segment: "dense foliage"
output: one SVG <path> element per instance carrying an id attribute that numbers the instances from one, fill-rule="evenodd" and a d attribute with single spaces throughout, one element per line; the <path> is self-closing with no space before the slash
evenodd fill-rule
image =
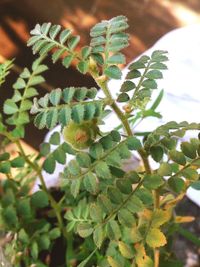
<path id="1" fill-rule="evenodd" d="M 108 87 L 108 80 L 113 79 L 121 79 L 122 73 L 118 64 L 125 64 L 125 55 L 120 51 L 128 45 L 129 36 L 124 32 L 128 27 L 126 16 L 119 16 L 107 21 L 101 21 L 90 30 L 91 42 L 89 46 L 77 48 L 80 38 L 67 29 L 62 30 L 60 26 L 49 23 L 39 24 L 30 32 L 32 36 L 28 42 L 28 46 L 32 46 L 33 52 L 39 54 L 39 58 L 34 61 L 31 69 L 25 68 L 13 86 L 13 96 L 5 101 L 3 108 L 6 120 L 0 117 L 0 135 L 4 137 L 0 158 L 0 171 L 5 177 L 1 182 L 0 200 L 1 228 L 4 233 L 9 233 L 9 241 L 5 245 L 5 252 L 15 267 L 36 267 L 55 266 L 53 252 L 56 246 L 64 247 L 64 256 L 59 258 L 56 267 L 63 266 L 135 267 L 182 266 L 171 250 L 173 235 L 177 230 L 180 222 L 188 222 L 192 218 L 176 216 L 174 209 L 184 196 L 189 185 L 200 190 L 200 184 L 198 171 L 200 164 L 200 141 L 198 136 L 187 141 L 179 141 L 187 132 L 193 130 L 198 134 L 200 124 L 183 122 L 177 123 L 173 121 L 159 127 L 152 132 L 144 133 L 140 136 L 132 130 L 137 123 L 149 116 L 161 117 L 156 109 L 162 99 L 163 91 L 159 92 L 156 100 L 150 108 L 148 104 L 151 100 L 151 95 L 157 88 L 157 80 L 163 77 L 162 71 L 167 69 L 166 62 L 168 60 L 166 51 L 154 51 L 151 56 L 142 56 L 129 66 L 129 70 L 118 94 L 114 97 Z M 73 87 L 54 90 L 42 97 L 38 98 L 37 86 L 44 82 L 43 73 L 49 68 L 42 62 L 49 53 L 54 63 L 60 59 L 66 69 L 74 62 L 79 72 L 92 75 L 97 84 L 97 88 Z M 36 128 L 46 128 L 51 129 L 60 124 L 63 131 L 52 133 L 49 142 L 41 143 L 39 156 L 26 154 L 19 140 L 24 137 L 26 125 L 32 121 L 33 116 Z M 45 184 L 44 173 L 54 174 L 57 162 L 64 165 L 64 171 L 60 175 L 59 199 Z M 101 127 L 108 111 L 116 114 L 122 125 L 109 132 L 102 132 Z M 131 168 L 127 171 L 124 167 L 124 163 L 132 158 L 133 152 L 138 154 L 141 159 L 141 166 Z M 0 66 L 0 85 L 4 82 L 12 63 L 8 62 Z M 15 143 L 18 150 L 18 156 L 14 158 L 3 148 L 8 142 Z M 36 176 L 40 179 L 41 187 L 37 192 L 30 194 L 30 189 Z M 104 98 L 97 97 L 98 86 L 104 93 Z M 157 162 L 157 167 L 152 169 L 148 159 Z M 45 157 L 41 165 L 41 157 Z"/>

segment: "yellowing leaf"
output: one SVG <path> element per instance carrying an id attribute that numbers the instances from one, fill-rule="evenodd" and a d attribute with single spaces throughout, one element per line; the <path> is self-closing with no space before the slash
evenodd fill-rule
<path id="1" fill-rule="evenodd" d="M 130 234 L 131 240 L 133 243 L 136 243 L 142 240 L 143 238 L 141 234 L 137 228 L 135 227 L 134 226 L 131 230 Z"/>
<path id="2" fill-rule="evenodd" d="M 151 228 L 148 233 L 146 238 L 146 242 L 151 248 L 155 248 L 164 246 L 167 243 L 165 235 L 160 231 L 160 229 L 155 228 Z"/>
<path id="3" fill-rule="evenodd" d="M 171 215 L 171 211 L 170 209 L 166 210 L 160 210 L 158 209 L 154 211 L 152 215 L 152 220 L 151 227 L 156 228 L 160 227 L 162 225 L 168 221 L 170 220 Z"/>
<path id="4" fill-rule="evenodd" d="M 176 216 L 175 221 L 177 223 L 187 223 L 191 222 L 195 220 L 195 217 L 191 216 Z"/>
<path id="5" fill-rule="evenodd" d="M 122 256 L 128 259 L 132 259 L 134 256 L 134 254 L 130 246 L 121 241 L 118 242 L 118 243 L 120 254 L 121 252 Z"/>
<path id="6" fill-rule="evenodd" d="M 145 249 L 143 245 L 138 243 L 138 244 L 135 245 L 136 255 L 136 262 L 138 267 L 153 267 L 153 262 L 150 257 L 147 256 L 146 253 Z"/>
<path id="7" fill-rule="evenodd" d="M 108 262 L 111 267 L 121 267 L 121 265 L 114 259 L 110 256 L 108 256 L 107 259 Z"/>
<path id="8" fill-rule="evenodd" d="M 178 197 L 177 197 L 170 201 L 165 205 L 165 208 L 166 210 L 172 207 L 176 206 L 176 204 L 182 200 L 185 195 L 185 193 L 181 193 L 183 194 L 179 194 Z"/>

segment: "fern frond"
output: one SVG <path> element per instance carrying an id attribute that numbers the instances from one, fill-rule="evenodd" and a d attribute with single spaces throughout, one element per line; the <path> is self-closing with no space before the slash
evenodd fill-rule
<path id="1" fill-rule="evenodd" d="M 123 16 L 119 16 L 109 20 L 103 21 L 95 25 L 91 30 L 90 34 L 92 38 L 90 45 L 92 47 L 92 51 L 91 55 L 95 61 L 103 67 L 103 73 L 109 77 L 116 79 L 120 79 L 122 75 L 120 69 L 116 66 L 119 64 L 125 64 L 125 59 L 124 55 L 120 52 L 121 50 L 129 45 L 128 39 L 129 39 L 128 35 L 124 32 L 128 27 L 127 18 Z"/>
<path id="2" fill-rule="evenodd" d="M 43 97 L 39 99 L 35 99 L 31 111 L 32 114 L 37 114 L 34 121 L 35 125 L 40 129 L 46 127 L 49 129 L 53 128 L 58 122 L 63 126 L 65 126 L 72 120 L 77 123 L 82 123 L 80 122 L 90 120 L 100 116 L 102 112 L 102 108 L 106 103 L 106 99 L 97 100 L 93 100 L 97 93 L 97 88 L 90 88 L 90 89 L 83 87 L 76 88 L 74 87 L 70 87 L 62 90 L 60 89 L 53 90 L 52 92 L 47 94 Z"/>
<path id="3" fill-rule="evenodd" d="M 141 57 L 136 61 L 130 64 L 128 73 L 125 81 L 122 85 L 120 90 L 121 92 L 118 97 L 118 102 L 128 102 L 133 109 L 138 109 L 136 108 L 144 109 L 146 105 L 151 97 L 152 91 L 153 90 L 157 89 L 157 79 L 161 79 L 163 76 L 161 71 L 168 69 L 165 63 L 168 59 L 166 55 L 167 52 L 158 50 L 152 53 L 151 57 L 145 55 Z M 133 93 L 131 97 L 131 92 Z"/>
<path id="4" fill-rule="evenodd" d="M 6 60 L 4 63 L 0 64 L 0 87 L 5 81 L 6 76 L 9 74 L 11 67 L 12 69 L 13 64 L 13 60 Z"/>
<path id="5" fill-rule="evenodd" d="M 37 24 L 33 30 L 31 32 L 32 37 L 30 38 L 28 42 L 28 46 L 32 46 L 33 52 L 34 54 L 38 53 L 42 56 L 43 56 L 47 55 L 51 50 L 52 52 L 52 59 L 54 64 L 59 58 L 62 58 L 62 64 L 67 68 L 70 66 L 73 60 L 78 58 L 79 57 L 77 53 L 75 50 L 79 42 L 80 38 L 80 37 L 76 35 L 72 35 L 72 31 L 67 29 L 61 30 L 61 26 L 59 25 L 51 25 L 51 23 L 45 23 L 41 25 Z M 82 61 L 85 62 L 85 60 Z"/>
<path id="6" fill-rule="evenodd" d="M 13 86 L 14 90 L 14 94 L 13 94 L 12 98 L 8 99 L 4 102 L 3 110 L 5 114 L 11 116 L 7 119 L 7 123 L 11 125 L 15 125 L 18 129 L 19 128 L 28 123 L 29 123 L 29 113 L 28 113 L 32 106 L 32 102 L 31 99 L 37 95 L 38 95 L 37 91 L 35 88 L 35 86 L 45 81 L 41 74 L 48 69 L 46 65 L 41 64 L 42 58 L 38 58 L 40 59 L 35 60 L 33 64 L 32 65 L 32 73 L 29 69 L 25 68 L 22 72 L 17 80 Z"/>

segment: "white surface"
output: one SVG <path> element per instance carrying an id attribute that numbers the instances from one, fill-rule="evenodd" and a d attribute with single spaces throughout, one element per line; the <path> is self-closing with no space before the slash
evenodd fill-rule
<path id="1" fill-rule="evenodd" d="M 141 131 L 150 131 L 167 122 L 174 120 L 178 122 L 184 121 L 193 122 L 200 122 L 199 116 L 200 106 L 200 24 L 198 24 L 175 30 L 165 35 L 150 49 L 143 54 L 150 55 L 155 50 L 167 50 L 169 54 L 168 70 L 164 72 L 164 79 L 158 81 L 158 89 L 164 89 L 165 94 L 161 103 L 157 110 L 161 113 L 163 117 L 162 119 L 152 118 L 148 118 L 142 122 L 136 130 Z M 64 168 L 62 164 L 57 164 L 56 169 L 53 175 L 50 175 L 44 172 L 45 179 L 49 187 L 58 184 L 58 175 Z M 117 118 L 113 113 L 106 118 L 106 126 L 101 127 L 103 131 L 110 131 L 120 123 Z M 127 72 L 127 67 L 123 71 L 123 77 L 121 81 L 113 80 L 109 82 L 109 87 L 113 96 L 118 92 L 120 87 Z M 200 192 L 190 188 L 187 193 L 187 196 L 198 205 L 200 206 Z M 52 131 L 46 136 L 45 141 L 48 141 Z M 158 90 L 155 90 L 154 98 L 158 95 Z M 60 126 L 57 126 L 54 130 L 60 131 Z M 103 96 L 102 92 L 99 92 L 98 97 L 102 97 Z M 191 133 L 186 138 L 191 137 L 193 133 Z M 34 191 L 38 188 L 36 183 Z M 73 156 L 68 156 L 69 161 Z"/>

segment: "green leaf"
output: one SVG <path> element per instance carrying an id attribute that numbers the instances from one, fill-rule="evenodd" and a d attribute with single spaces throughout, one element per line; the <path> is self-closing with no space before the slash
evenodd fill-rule
<path id="1" fill-rule="evenodd" d="M 46 125 L 47 114 L 46 112 L 42 112 L 37 115 L 36 116 L 34 120 L 34 122 L 35 126 L 39 129 L 43 129 Z"/>
<path id="2" fill-rule="evenodd" d="M 158 62 L 151 64 L 150 67 L 152 69 L 162 70 L 166 70 L 167 68 L 167 67 L 164 63 Z"/>
<path id="3" fill-rule="evenodd" d="M 151 175 L 147 174 L 144 176 L 143 183 L 144 187 L 146 187 L 148 189 L 153 190 L 158 188 L 164 184 L 164 181 L 160 175 L 153 175 L 155 174 Z"/>
<path id="4" fill-rule="evenodd" d="M 95 159 L 100 159 L 103 155 L 104 152 L 103 147 L 100 143 L 96 143 L 92 145 L 91 144 L 89 151 L 90 156 Z"/>
<path id="5" fill-rule="evenodd" d="M 76 176 L 80 174 L 81 170 L 79 165 L 76 160 L 71 160 L 68 165 L 68 171 L 74 176 Z"/>
<path id="6" fill-rule="evenodd" d="M 122 75 L 122 73 L 120 69 L 116 66 L 114 65 L 112 65 L 110 66 L 105 69 L 104 70 L 104 74 L 110 78 L 116 79 L 120 79 Z"/>
<path id="7" fill-rule="evenodd" d="M 48 250 L 51 243 L 49 236 L 46 234 L 42 234 L 44 235 L 41 235 L 37 241 L 38 241 L 38 245 L 40 250 Z"/>
<path id="8" fill-rule="evenodd" d="M 3 109 L 4 113 L 8 115 L 15 114 L 17 111 L 18 113 L 18 107 L 11 99 L 7 99 L 4 103 Z"/>
<path id="9" fill-rule="evenodd" d="M 61 28 L 61 26 L 59 25 L 54 25 L 52 26 L 51 27 L 49 33 L 51 39 L 55 39 L 59 32 Z"/>
<path id="10" fill-rule="evenodd" d="M 130 98 L 128 94 L 126 93 L 122 93 L 118 95 L 120 96 L 117 97 L 117 102 L 121 102 L 119 103 L 123 102 L 126 102 L 130 100 Z"/>
<path id="11" fill-rule="evenodd" d="M 200 190 L 200 181 L 197 181 L 191 184 L 192 189 L 193 188 L 196 190 Z"/>
<path id="12" fill-rule="evenodd" d="M 163 77 L 162 73 L 158 70 L 152 70 L 150 71 L 144 76 L 150 79 L 162 79 Z"/>
<path id="13" fill-rule="evenodd" d="M 109 166 L 120 167 L 121 165 L 121 157 L 120 157 L 118 152 L 116 151 L 114 151 L 110 153 L 106 158 L 106 162 Z"/>
<path id="14" fill-rule="evenodd" d="M 113 130 L 112 132 L 111 130 L 110 136 L 111 136 L 113 141 L 116 142 L 120 142 L 121 138 L 121 136 L 119 132 L 115 130 Z"/>
<path id="15" fill-rule="evenodd" d="M 95 245 L 99 248 L 100 248 L 103 242 L 104 238 L 104 232 L 102 226 L 99 225 L 94 231 L 93 234 L 93 238 Z"/>
<path id="16" fill-rule="evenodd" d="M 56 106 L 57 105 L 60 103 L 62 93 L 61 89 L 54 89 L 49 95 L 49 99 L 52 104 L 52 105 Z"/>
<path id="17" fill-rule="evenodd" d="M 17 222 L 18 224 L 18 220 L 15 208 L 11 205 L 5 208 L 4 209 L 2 213 L 3 213 L 3 217 L 5 221 L 8 225 L 13 227 L 14 226 L 16 227 Z"/>
<path id="18" fill-rule="evenodd" d="M 54 172 L 56 165 L 55 159 L 54 159 L 53 155 L 49 155 L 51 156 L 48 156 L 45 160 L 43 164 L 43 169 L 48 173 L 52 174 Z"/>
<path id="19" fill-rule="evenodd" d="M 174 192 L 179 193 L 185 189 L 185 184 L 183 180 L 184 179 L 182 179 L 178 177 L 174 176 L 175 177 L 171 177 L 168 181 L 168 183 L 170 187 Z"/>
<path id="20" fill-rule="evenodd" d="M 31 246 L 31 255 L 35 261 L 36 259 L 37 261 L 39 252 L 38 245 L 35 241 L 34 241 Z"/>
<path id="21" fill-rule="evenodd" d="M 78 124 L 82 122 L 84 118 L 84 106 L 80 104 L 75 105 L 72 109 L 72 118 L 74 122 L 78 123 Z"/>
<path id="22" fill-rule="evenodd" d="M 33 76 L 29 82 L 29 86 L 34 86 L 42 83 L 46 81 L 45 80 L 42 76 L 38 75 L 39 76 Z"/>
<path id="23" fill-rule="evenodd" d="M 99 206 L 101 207 L 102 211 L 106 213 L 106 214 L 110 214 L 112 212 L 113 208 L 113 206 L 110 200 L 105 195 L 101 194 L 100 196 L 99 194 L 97 201 Z"/>
<path id="24" fill-rule="evenodd" d="M 120 179 L 122 178 L 118 179 L 117 178 L 116 185 L 120 191 L 121 192 L 125 194 L 130 194 L 132 191 L 132 181 L 128 179 Z"/>
<path id="25" fill-rule="evenodd" d="M 43 191 L 38 191 L 32 195 L 31 198 L 31 205 L 36 208 L 43 208 L 48 206 L 49 202 L 47 194 Z"/>
<path id="26" fill-rule="evenodd" d="M 129 211 L 133 213 L 137 213 L 143 211 L 144 207 L 144 206 L 142 202 L 139 197 L 138 197 L 134 195 L 133 195 L 126 204 L 125 206 Z"/>
<path id="27" fill-rule="evenodd" d="M 119 153 L 121 158 L 124 159 L 129 159 L 131 156 L 132 155 L 128 148 L 126 144 L 125 143 L 123 144 L 119 147 L 118 152 Z"/>
<path id="28" fill-rule="evenodd" d="M 42 156 L 47 156 L 50 152 L 50 144 L 48 143 L 42 143 L 40 146 L 40 152 Z"/>
<path id="29" fill-rule="evenodd" d="M 20 108 L 20 112 L 26 111 L 31 109 L 32 105 L 32 102 L 29 100 L 26 99 L 22 101 L 21 104 Z"/>
<path id="30" fill-rule="evenodd" d="M 89 46 L 84 46 L 86 47 L 82 47 L 81 52 L 82 58 L 84 59 L 88 58 L 89 54 L 90 56 L 91 51 L 91 47 Z"/>
<path id="31" fill-rule="evenodd" d="M 71 108 L 67 106 L 63 108 L 62 108 L 59 113 L 59 122 L 64 126 L 65 126 L 70 122 L 71 118 Z"/>
<path id="32" fill-rule="evenodd" d="M 48 129 L 51 129 L 55 127 L 57 123 L 58 119 L 58 111 L 57 109 L 54 109 L 50 110 L 47 114 L 46 121 L 46 125 Z"/>
<path id="33" fill-rule="evenodd" d="M 12 167 L 15 168 L 20 168 L 24 167 L 25 161 L 24 157 L 20 156 L 18 157 L 17 157 L 10 162 Z"/>
<path id="34" fill-rule="evenodd" d="M 56 161 L 61 164 L 65 164 L 66 162 L 66 155 L 62 148 L 63 147 L 59 147 L 53 152 L 53 156 Z"/>
<path id="35" fill-rule="evenodd" d="M 107 64 L 125 64 L 126 62 L 125 57 L 122 53 L 118 53 L 116 54 L 115 54 L 109 57 L 107 61 Z"/>
<path id="36" fill-rule="evenodd" d="M 69 38 L 71 34 L 71 30 L 67 29 L 66 29 L 62 30 L 62 31 L 59 37 L 59 39 L 61 44 L 64 44 L 68 38 Z"/>
<path id="37" fill-rule="evenodd" d="M 59 145 L 60 143 L 60 134 L 58 132 L 54 132 L 51 136 L 49 142 L 53 145 Z"/>
<path id="38" fill-rule="evenodd" d="M 181 165 L 185 165 L 186 163 L 186 159 L 183 153 L 179 151 L 173 150 L 172 149 L 169 153 L 171 159 L 175 162 Z"/>
<path id="39" fill-rule="evenodd" d="M 25 83 L 24 79 L 20 78 L 19 77 L 13 87 L 15 89 L 22 89 L 26 87 L 26 83 Z"/>
<path id="40" fill-rule="evenodd" d="M 17 206 L 17 210 L 19 215 L 23 217 L 21 218 L 30 218 L 32 213 L 30 203 L 30 199 L 25 199 L 27 198 L 23 199 L 22 199 L 18 201 Z"/>
<path id="41" fill-rule="evenodd" d="M 0 154 L 0 161 L 4 161 L 9 160 L 10 156 L 11 155 L 7 152 L 6 152 L 2 154 Z"/>
<path id="42" fill-rule="evenodd" d="M 71 193 L 72 194 L 74 198 L 76 198 L 78 194 L 80 189 L 81 181 L 79 180 L 72 180 L 70 189 Z"/>
<path id="43" fill-rule="evenodd" d="M 53 240 L 54 240 L 61 236 L 61 233 L 59 228 L 57 227 L 55 228 L 53 228 L 49 233 L 49 238 Z"/>
<path id="44" fill-rule="evenodd" d="M 111 175 L 110 170 L 107 164 L 105 164 L 107 163 L 103 161 L 99 161 L 96 165 L 95 167 L 95 171 L 97 175 L 97 176 L 102 178 L 107 179 L 111 178 Z"/>
<path id="45" fill-rule="evenodd" d="M 199 179 L 199 175 L 198 171 L 192 168 L 188 168 L 190 167 L 187 168 L 182 170 L 181 173 L 186 179 L 193 180 L 197 180 Z"/>
<path id="46" fill-rule="evenodd" d="M 22 243 L 27 245 L 29 241 L 29 237 L 25 230 L 23 228 L 21 229 L 20 230 L 18 234 L 18 237 L 19 239 Z"/>
<path id="47" fill-rule="evenodd" d="M 128 137 L 127 140 L 127 144 L 129 149 L 132 150 L 139 150 L 142 146 L 140 140 L 135 137 Z"/>
<path id="48" fill-rule="evenodd" d="M 141 75 L 140 71 L 134 69 L 134 70 L 129 71 L 127 75 L 126 74 L 126 79 L 129 80 L 141 77 Z"/>
<path id="49" fill-rule="evenodd" d="M 68 46 L 70 50 L 74 50 L 79 42 L 80 40 L 80 36 L 73 36 L 69 39 L 68 44 Z"/>
<path id="50" fill-rule="evenodd" d="M 80 223 L 77 228 L 77 231 L 80 236 L 84 238 L 85 238 L 91 235 L 93 231 L 93 230 L 92 226 L 88 223 Z"/>
<path id="51" fill-rule="evenodd" d="M 89 68 L 89 62 L 87 61 L 80 61 L 77 66 L 77 68 L 79 71 L 80 72 L 84 74 L 86 74 Z"/>
<path id="52" fill-rule="evenodd" d="M 146 239 L 147 244 L 152 248 L 162 247 L 163 246 L 167 243 L 166 238 L 164 235 L 159 229 L 155 228 L 151 228 L 148 232 Z"/>
<path id="53" fill-rule="evenodd" d="M 165 162 L 161 164 L 159 169 L 158 170 L 158 174 L 161 176 L 170 176 L 172 173 L 172 169 L 171 165 Z"/>
<path id="54" fill-rule="evenodd" d="M 118 215 L 118 219 L 120 223 L 123 226 L 127 226 L 125 227 L 131 228 L 136 225 L 136 221 L 135 218 L 131 212 L 125 209 L 121 209 L 120 211 L 119 209 Z"/>
<path id="55" fill-rule="evenodd" d="M 70 88 L 65 88 L 63 91 L 63 99 L 65 102 L 66 103 L 70 103 L 73 99 L 75 92 L 75 88 L 73 87 L 68 87 Z"/>
<path id="56" fill-rule="evenodd" d="M 115 220 L 111 220 L 107 223 L 106 227 L 107 226 L 106 228 L 107 232 L 107 236 L 108 236 L 110 240 L 114 240 L 118 241 L 120 239 L 121 235 L 121 231 L 118 224 Z"/>
<path id="57" fill-rule="evenodd" d="M 92 172 L 88 172 L 85 176 L 84 174 L 84 179 L 83 181 L 85 189 L 92 194 L 96 194 L 98 191 L 98 181 L 96 177 Z"/>
<path id="58" fill-rule="evenodd" d="M 145 61 L 146 62 L 141 62 L 143 61 L 142 58 L 142 56 L 139 60 L 134 62 L 130 64 L 128 68 L 129 70 L 138 69 L 144 69 L 145 68 L 145 64 L 143 64 L 147 62 Z M 149 57 L 148 58 L 149 60 Z"/>
<path id="59" fill-rule="evenodd" d="M 95 203 L 94 203 L 90 205 L 90 217 L 91 217 L 93 221 L 99 223 L 97 222 L 102 222 L 103 218 L 103 216 L 101 208 Z"/>
<path id="60" fill-rule="evenodd" d="M 67 49 L 64 48 L 60 48 L 62 49 L 57 49 L 54 53 L 53 51 L 52 59 L 53 63 L 56 63 L 58 60 L 62 55 L 65 51 Z"/>
<path id="61" fill-rule="evenodd" d="M 0 173 L 5 173 L 6 174 L 10 173 L 11 165 L 9 161 L 5 162 L 0 162 Z"/>
<path id="62" fill-rule="evenodd" d="M 121 193 L 118 188 L 117 188 L 113 186 L 109 186 L 107 190 L 107 194 L 110 200 L 115 204 L 121 204 L 123 200 L 123 197 Z"/>
<path id="63" fill-rule="evenodd" d="M 64 67 L 68 68 L 71 64 L 74 58 L 74 55 L 69 55 L 65 57 L 64 58 L 62 61 L 63 66 L 64 64 Z"/>
<path id="64" fill-rule="evenodd" d="M 183 151 L 184 155 L 192 159 L 195 159 L 196 157 L 196 148 L 194 144 L 187 142 L 182 142 L 181 145 L 182 153 Z"/>
<path id="65" fill-rule="evenodd" d="M 150 148 L 150 152 L 152 157 L 156 162 L 160 162 L 162 160 L 164 152 L 162 147 L 160 146 L 153 146 Z"/>
<path id="66" fill-rule="evenodd" d="M 88 153 L 82 152 L 81 152 L 76 155 L 76 159 L 78 163 L 80 166 L 80 167 L 84 168 L 88 168 L 89 167 L 91 163 L 91 159 Z"/>
<path id="67" fill-rule="evenodd" d="M 133 84 L 133 82 L 128 80 L 129 81 L 125 81 L 122 85 L 120 91 L 123 92 L 127 92 L 131 90 L 135 89 L 136 86 L 134 82 Z"/>
<path id="68" fill-rule="evenodd" d="M 38 65 L 36 69 L 34 71 L 34 75 L 42 73 L 47 70 L 48 70 L 48 67 L 47 66 L 42 64 L 43 65 Z"/>
<path id="69" fill-rule="evenodd" d="M 142 86 L 146 87 L 147 88 L 153 89 L 157 89 L 157 82 L 156 84 L 155 80 L 149 79 L 147 79 L 143 81 Z"/>

